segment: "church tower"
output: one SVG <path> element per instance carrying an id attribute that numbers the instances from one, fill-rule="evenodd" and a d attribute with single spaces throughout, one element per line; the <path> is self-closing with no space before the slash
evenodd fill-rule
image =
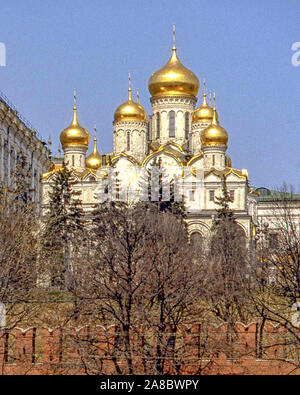
<path id="1" fill-rule="evenodd" d="M 175 35 L 173 31 L 173 42 L 172 54 L 166 65 L 152 75 L 149 80 L 148 87 L 151 95 L 152 113 L 152 129 L 150 132 L 150 141 L 157 142 L 161 145 L 170 142 L 183 146 L 185 151 L 187 151 L 191 126 L 192 116 L 197 100 L 196 96 L 200 86 L 199 80 L 195 74 L 184 66 L 180 61 L 177 55 L 177 50 L 175 44 Z"/>
<path id="2" fill-rule="evenodd" d="M 201 133 L 201 144 L 204 157 L 204 170 L 214 168 L 218 170 L 224 170 L 226 166 L 226 154 L 228 139 L 228 135 L 226 130 L 220 126 L 217 117 L 217 113 L 215 107 L 213 110 L 213 117 L 211 125 L 204 129 Z"/>
<path id="3" fill-rule="evenodd" d="M 85 170 L 86 153 L 89 145 L 90 136 L 87 130 L 79 125 L 77 118 L 76 92 L 74 89 L 74 100 L 73 115 L 73 119 L 69 127 L 66 128 L 61 132 L 60 139 L 61 144 L 64 151 L 64 160 L 68 168 L 73 168 L 81 172 Z"/>
<path id="4" fill-rule="evenodd" d="M 135 158 L 137 161 L 142 162 L 147 152 L 147 121 L 145 109 L 138 103 L 133 101 L 132 97 L 131 80 L 129 74 L 129 79 L 128 100 L 119 106 L 114 113 L 113 130 L 114 128 L 114 155 L 118 155 L 124 153 Z"/>
<path id="5" fill-rule="evenodd" d="M 196 109 L 193 113 L 192 118 L 192 126 L 190 142 L 190 152 L 192 156 L 198 155 L 202 151 L 201 142 L 201 133 L 204 129 L 210 125 L 213 119 L 213 108 L 208 105 L 207 101 L 206 86 L 206 82 L 204 78 L 203 83 L 203 100 L 201 106 Z M 216 116 L 218 120 L 218 115 L 216 112 Z"/>
<path id="6" fill-rule="evenodd" d="M 86 158 L 86 166 L 87 168 L 95 171 L 99 169 L 101 167 L 102 163 L 102 158 L 98 151 L 97 146 L 96 128 L 96 124 L 95 123 L 94 130 L 94 145 L 92 153 Z"/>

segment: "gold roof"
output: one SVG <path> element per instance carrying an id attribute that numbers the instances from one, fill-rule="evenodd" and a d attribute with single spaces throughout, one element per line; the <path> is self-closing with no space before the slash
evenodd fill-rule
<path id="1" fill-rule="evenodd" d="M 74 103 L 73 114 L 73 119 L 69 127 L 65 128 L 61 133 L 60 137 L 60 141 L 64 150 L 65 148 L 69 147 L 81 147 L 88 148 L 89 143 L 90 139 L 89 132 L 85 129 L 79 125 L 77 118 L 77 109 L 75 104 Z"/>
<path id="2" fill-rule="evenodd" d="M 146 120 L 146 112 L 144 108 L 138 103 L 137 103 L 132 100 L 131 89 L 129 86 L 128 93 L 128 100 L 117 108 L 114 114 L 114 120 L 115 122 L 120 121 L 124 121 L 139 120 L 145 122 Z"/>
<path id="3" fill-rule="evenodd" d="M 92 153 L 86 158 L 86 167 L 90 169 L 97 170 L 102 164 L 102 158 L 100 154 L 98 153 L 97 146 L 96 129 L 96 125 L 95 128 L 95 130 L 94 145 Z"/>
<path id="4" fill-rule="evenodd" d="M 202 122 L 212 122 L 214 109 L 207 104 L 206 95 L 207 97 L 206 93 L 203 93 L 203 101 L 201 106 L 196 109 L 193 113 L 192 117 L 192 121 L 193 123 Z M 216 116 L 218 120 L 218 115 L 216 112 Z"/>
<path id="5" fill-rule="evenodd" d="M 227 131 L 219 125 L 219 123 L 217 119 L 216 110 L 214 107 L 213 112 L 213 119 L 211 125 L 204 129 L 201 134 L 201 141 L 202 147 L 215 146 L 222 146 L 227 147 L 228 137 Z"/>
<path id="6" fill-rule="evenodd" d="M 164 67 L 152 74 L 149 80 L 148 88 L 152 97 L 177 96 L 182 96 L 193 97 L 193 98 L 197 95 L 200 85 L 199 81 L 196 75 L 191 71 L 182 65 L 177 55 L 175 46 L 173 46 L 172 51 L 172 55 L 171 57 Z"/>

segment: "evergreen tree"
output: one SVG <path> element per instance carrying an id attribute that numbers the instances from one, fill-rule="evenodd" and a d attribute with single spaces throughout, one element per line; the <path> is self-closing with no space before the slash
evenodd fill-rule
<path id="1" fill-rule="evenodd" d="M 157 207 L 157 210 L 163 212 L 170 212 L 179 217 L 184 218 L 185 216 L 185 210 L 184 206 L 183 201 L 177 201 L 175 198 L 175 183 L 174 179 L 171 179 L 168 185 L 170 189 L 168 199 L 166 199 L 163 193 L 166 181 L 170 178 L 165 168 L 162 166 L 160 157 L 158 160 L 156 158 L 152 161 L 150 169 L 146 169 L 146 176 L 140 179 L 140 187 L 146 194 L 146 200 L 151 204 Z M 154 168 L 158 168 L 158 180 L 153 180 L 153 172 Z M 152 187 L 158 188 L 155 198 L 158 200 L 152 200 L 153 191 Z"/>
<path id="2" fill-rule="evenodd" d="M 209 262 L 210 278 L 209 292 L 214 311 L 217 312 L 218 317 L 230 324 L 227 335 L 228 344 L 231 344 L 230 336 L 231 324 L 237 320 L 244 320 L 243 312 L 241 307 L 245 304 L 247 297 L 246 292 L 249 276 L 249 259 L 244 232 L 234 217 L 234 212 L 229 205 L 231 201 L 227 188 L 225 175 L 223 179 L 222 197 L 216 197 L 215 202 L 219 207 L 212 227 L 212 231 L 210 241 Z"/>
<path id="3" fill-rule="evenodd" d="M 215 202 L 219 207 L 220 208 L 216 210 L 217 214 L 215 220 L 215 224 L 217 224 L 221 221 L 226 219 L 230 220 L 234 220 L 233 214 L 233 210 L 231 209 L 230 208 L 229 203 L 233 202 L 228 191 L 226 182 L 226 178 L 227 177 L 223 176 L 222 185 L 222 196 L 220 197 L 215 197 Z"/>
<path id="4" fill-rule="evenodd" d="M 46 210 L 47 210 L 43 221 L 44 225 L 44 229 L 42 237 L 42 256 L 49 274 L 50 272 L 50 280 L 51 284 L 60 288 L 70 288 L 72 276 L 71 261 L 71 254 L 74 250 L 79 248 L 77 241 L 77 237 L 81 234 L 84 229 L 84 220 L 81 200 L 75 197 L 79 194 L 72 189 L 77 182 L 72 178 L 72 173 L 63 162 L 63 167 L 56 173 L 51 185 L 51 189 L 49 193 L 49 201 Z"/>

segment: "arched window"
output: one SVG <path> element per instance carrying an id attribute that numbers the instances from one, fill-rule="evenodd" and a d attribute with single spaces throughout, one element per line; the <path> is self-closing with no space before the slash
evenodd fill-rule
<path id="1" fill-rule="evenodd" d="M 130 133 L 128 130 L 127 135 L 127 151 L 130 151 Z"/>
<path id="2" fill-rule="evenodd" d="M 202 235 L 198 232 L 193 232 L 190 236 L 190 243 L 193 249 L 198 250 L 202 247 L 203 243 Z"/>
<path id="3" fill-rule="evenodd" d="M 174 111 L 170 111 L 169 116 L 169 137 L 175 137 L 175 113 Z"/>
<path id="4" fill-rule="evenodd" d="M 73 162 L 75 162 L 74 159 L 74 155 L 72 155 L 72 165 L 73 167 L 75 163 Z"/>
<path id="5" fill-rule="evenodd" d="M 185 114 L 185 138 L 188 139 L 189 131 L 189 114 L 187 111 Z"/>
<path id="6" fill-rule="evenodd" d="M 156 138 L 159 139 L 160 137 L 160 115 L 161 114 L 157 113 L 156 118 Z"/>

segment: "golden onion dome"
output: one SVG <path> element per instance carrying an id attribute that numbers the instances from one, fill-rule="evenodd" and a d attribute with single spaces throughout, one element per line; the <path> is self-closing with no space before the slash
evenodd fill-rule
<path id="1" fill-rule="evenodd" d="M 96 125 L 94 131 L 95 129 L 94 145 L 92 153 L 86 158 L 86 167 L 93 170 L 97 170 L 102 164 L 102 158 L 100 154 L 98 153 L 97 146 L 96 129 Z"/>
<path id="2" fill-rule="evenodd" d="M 204 129 L 201 133 L 201 141 L 202 147 L 216 146 L 220 146 L 227 147 L 228 137 L 227 131 L 219 125 L 219 123 L 217 119 L 216 110 L 214 107 L 213 112 L 213 119 L 211 125 Z"/>
<path id="3" fill-rule="evenodd" d="M 190 97 L 194 98 L 197 94 L 199 90 L 200 84 L 198 79 L 196 75 L 191 71 L 182 65 L 177 55 L 175 46 L 173 46 L 172 51 L 172 55 L 171 57 L 164 67 L 152 74 L 149 80 L 148 88 L 152 97 L 177 96 L 183 96 Z"/>
<path id="4" fill-rule="evenodd" d="M 85 129 L 79 125 L 77 118 L 77 110 L 76 105 L 74 102 L 73 115 L 73 119 L 69 127 L 66 128 L 61 132 L 60 137 L 60 141 L 64 150 L 65 148 L 69 147 L 83 147 L 87 149 L 89 144 L 90 139 L 89 132 Z"/>
<path id="5" fill-rule="evenodd" d="M 196 109 L 193 113 L 192 117 L 192 121 L 193 123 L 202 122 L 212 122 L 213 118 L 213 112 L 214 114 L 213 108 L 208 105 L 207 103 L 206 96 L 207 96 L 206 93 L 203 93 L 203 101 L 201 106 Z M 216 111 L 216 117 L 218 121 L 218 115 Z"/>
<path id="6" fill-rule="evenodd" d="M 126 121 L 139 120 L 143 122 L 147 121 L 146 120 L 146 112 L 144 108 L 138 103 L 137 103 L 132 100 L 131 89 L 129 86 L 128 93 L 128 100 L 117 108 L 114 114 L 114 120 L 115 122 L 120 121 Z"/>

